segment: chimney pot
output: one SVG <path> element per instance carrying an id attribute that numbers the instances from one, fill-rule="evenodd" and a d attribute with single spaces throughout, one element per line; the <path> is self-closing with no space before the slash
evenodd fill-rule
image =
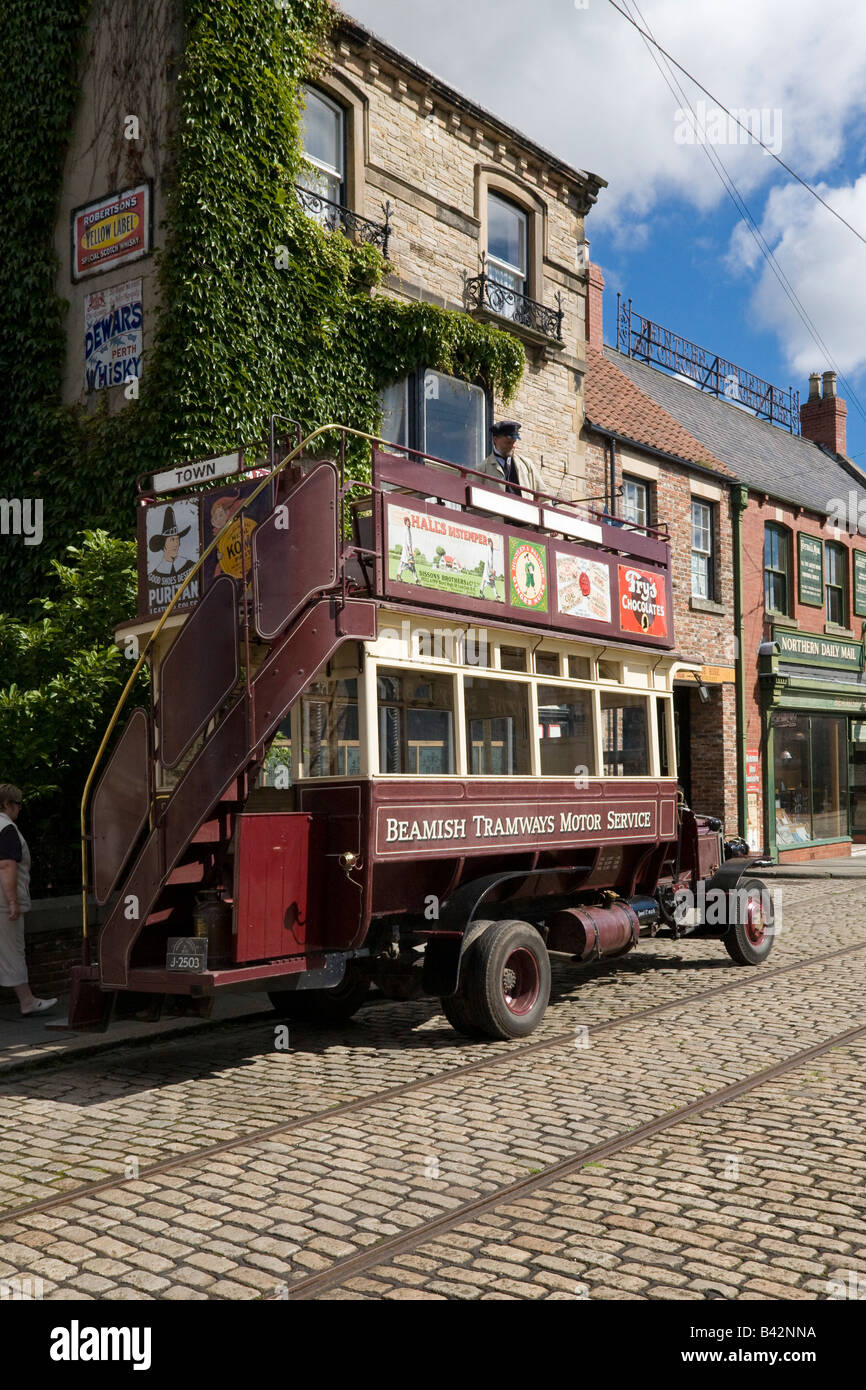
<path id="1" fill-rule="evenodd" d="M 823 374 L 823 399 L 836 398 L 836 375 L 835 371 L 825 371 Z"/>
<path id="2" fill-rule="evenodd" d="M 809 378 L 809 395 L 808 400 L 820 400 L 820 373 L 816 372 L 811 372 Z"/>
<path id="3" fill-rule="evenodd" d="M 836 395 L 836 373 L 832 371 L 823 372 L 823 399 L 819 393 L 819 373 L 811 373 L 809 397 L 800 407 L 801 432 L 804 438 L 825 446 L 842 455 L 846 454 L 846 427 L 847 407 L 845 401 Z"/>

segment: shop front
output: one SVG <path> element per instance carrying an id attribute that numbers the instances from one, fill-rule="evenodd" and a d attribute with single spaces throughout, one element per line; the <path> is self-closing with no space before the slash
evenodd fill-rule
<path id="1" fill-rule="evenodd" d="M 849 854 L 852 840 L 866 839 L 866 679 L 863 642 L 773 627 L 773 652 L 761 656 L 760 680 L 763 708 L 763 761 L 765 841 L 771 854 L 781 861 Z"/>

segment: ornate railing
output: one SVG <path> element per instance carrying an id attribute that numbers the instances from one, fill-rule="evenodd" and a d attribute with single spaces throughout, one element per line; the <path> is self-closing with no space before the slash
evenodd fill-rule
<path id="1" fill-rule="evenodd" d="M 384 221 L 380 223 L 364 217 L 310 189 L 295 183 L 295 189 L 302 207 L 328 230 L 339 230 L 350 236 L 380 248 L 383 255 L 387 260 L 391 229 L 391 205 L 389 201 L 382 205 Z"/>
<path id="2" fill-rule="evenodd" d="M 467 312 L 488 310 L 518 325 L 534 330 L 555 341 L 562 342 L 562 327 L 564 314 L 561 293 L 557 293 L 557 309 L 553 310 L 491 277 L 487 269 L 486 256 L 481 253 L 481 274 L 464 280 L 463 303 Z"/>
<path id="3" fill-rule="evenodd" d="M 617 295 L 617 347 L 624 355 L 658 365 L 671 372 L 686 376 L 704 390 L 752 410 L 756 414 L 784 427 L 794 434 L 800 433 L 799 392 L 792 388 L 784 389 L 776 387 L 752 373 L 657 324 L 635 313 L 630 299 L 626 301 Z"/>

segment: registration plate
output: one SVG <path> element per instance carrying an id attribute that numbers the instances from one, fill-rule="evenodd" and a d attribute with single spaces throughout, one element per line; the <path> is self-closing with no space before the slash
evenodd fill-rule
<path id="1" fill-rule="evenodd" d="M 202 972 L 207 969 L 207 960 L 208 942 L 206 938 L 192 937 L 194 938 L 169 938 L 167 944 L 166 968 L 173 971 Z"/>

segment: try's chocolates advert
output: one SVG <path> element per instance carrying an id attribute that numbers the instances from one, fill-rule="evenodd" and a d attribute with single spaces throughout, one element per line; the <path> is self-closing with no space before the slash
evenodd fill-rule
<path id="1" fill-rule="evenodd" d="M 657 572 L 638 569 L 632 566 L 619 565 L 619 618 L 622 631 L 664 637 L 668 632 L 667 610 L 664 577 Z"/>

